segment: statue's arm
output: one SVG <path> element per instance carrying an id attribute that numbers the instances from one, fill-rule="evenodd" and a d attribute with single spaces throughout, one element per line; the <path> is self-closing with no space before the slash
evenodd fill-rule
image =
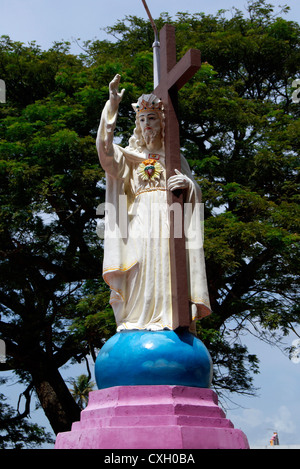
<path id="1" fill-rule="evenodd" d="M 122 99 L 125 90 L 124 89 L 119 93 L 118 89 L 120 80 L 120 75 L 116 75 L 109 85 L 109 99 L 106 103 L 101 115 L 100 123 L 97 134 L 96 145 L 101 165 L 105 171 L 111 172 L 114 161 L 114 147 L 113 143 L 114 131 L 116 124 L 119 105 Z"/>

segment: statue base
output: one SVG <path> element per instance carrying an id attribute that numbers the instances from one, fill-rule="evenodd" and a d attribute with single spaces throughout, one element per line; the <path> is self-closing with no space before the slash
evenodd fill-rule
<path id="1" fill-rule="evenodd" d="M 249 449 L 249 445 L 246 437 L 242 431 L 234 428 L 231 422 L 219 407 L 216 393 L 210 389 L 173 385 L 140 385 L 136 386 L 117 386 L 90 392 L 88 406 L 82 411 L 80 421 L 73 423 L 71 431 L 57 434 L 55 449 Z"/>
<path id="2" fill-rule="evenodd" d="M 209 388 L 212 380 L 212 362 L 209 352 L 201 340 L 196 337 L 184 328 L 175 330 L 150 331 L 144 330 L 130 330 L 118 332 L 107 341 L 101 349 L 95 363 L 95 376 L 98 389 L 103 389 L 116 386 L 159 385 L 175 385 L 205 388 Z"/>

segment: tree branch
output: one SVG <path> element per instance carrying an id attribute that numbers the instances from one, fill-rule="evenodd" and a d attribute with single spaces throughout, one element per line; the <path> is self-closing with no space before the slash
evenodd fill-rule
<path id="1" fill-rule="evenodd" d="M 250 288 L 254 283 L 256 274 L 258 269 L 274 254 L 274 250 L 267 248 L 254 258 L 247 264 L 245 263 L 241 268 L 233 281 L 234 282 L 232 287 L 221 304 L 218 309 L 218 313 L 220 316 L 220 325 L 222 324 L 230 317 L 234 314 L 240 313 L 247 309 L 247 305 L 244 303 L 241 305 L 232 304 L 234 300 L 241 299 L 244 294 L 248 292 Z"/>

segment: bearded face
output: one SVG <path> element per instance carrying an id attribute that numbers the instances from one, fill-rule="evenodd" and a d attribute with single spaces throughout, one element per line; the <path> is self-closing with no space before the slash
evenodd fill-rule
<path id="1" fill-rule="evenodd" d="M 160 131 L 156 130 L 157 129 L 146 128 L 143 132 L 143 136 L 146 143 L 146 145 L 148 145 L 154 142 L 154 141 L 159 134 L 160 137 Z"/>
<path id="2" fill-rule="evenodd" d="M 161 135 L 162 133 L 160 117 L 156 112 L 151 111 L 149 112 L 143 112 L 139 117 L 139 121 L 142 132 L 143 137 L 147 146 L 152 146 L 156 143 L 159 143 L 161 146 Z"/>

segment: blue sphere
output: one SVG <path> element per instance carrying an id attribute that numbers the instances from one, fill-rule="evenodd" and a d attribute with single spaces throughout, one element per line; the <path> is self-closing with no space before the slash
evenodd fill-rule
<path id="1" fill-rule="evenodd" d="M 212 362 L 208 351 L 202 342 L 187 330 L 183 329 L 174 331 L 166 330 L 160 331 L 134 330 L 118 332 L 107 341 L 100 351 L 95 364 L 95 377 L 99 390 L 115 386 L 154 385 L 176 385 L 206 388 L 210 387 L 212 376 Z"/>

